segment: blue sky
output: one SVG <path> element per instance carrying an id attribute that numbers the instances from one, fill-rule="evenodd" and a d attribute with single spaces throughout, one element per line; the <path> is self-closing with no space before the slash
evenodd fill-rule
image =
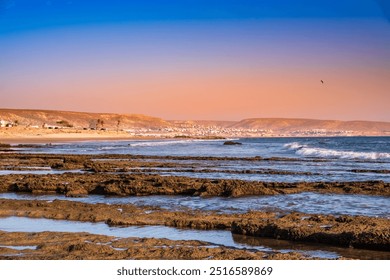
<path id="1" fill-rule="evenodd" d="M 16 31 L 22 32 L 30 29 L 51 28 L 60 26 L 107 23 L 159 21 L 196 20 L 230 20 L 280 18 L 373 18 L 384 17 L 383 9 L 388 5 L 385 0 L 320 0 L 316 1 L 310 0 L 296 0 L 292 1 L 282 0 L 177 0 L 154 1 L 136 0 L 127 1 L 121 0 L 99 1 L 51 0 L 2 0 L 0 5 L 0 33 Z"/>
<path id="2" fill-rule="evenodd" d="M 388 105 L 390 101 L 390 35 L 389 0 L 294 0 L 230 0 L 220 1 L 206 0 L 127 1 L 121 0 L 99 1 L 51 0 L 0 0 L 0 87 L 1 107 L 128 113 L 142 113 L 170 119 L 220 119 L 235 120 L 250 117 L 295 117 L 351 120 L 355 119 L 390 120 Z M 323 87 L 319 80 L 327 81 Z"/>

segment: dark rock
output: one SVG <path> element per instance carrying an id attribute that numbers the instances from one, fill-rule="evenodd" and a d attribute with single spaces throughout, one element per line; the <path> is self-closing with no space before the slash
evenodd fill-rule
<path id="1" fill-rule="evenodd" d="M 12 146 L 10 144 L 0 143 L 0 148 L 9 148 Z"/>
<path id="2" fill-rule="evenodd" d="M 225 141 L 223 145 L 242 145 L 242 143 L 234 141 Z"/>

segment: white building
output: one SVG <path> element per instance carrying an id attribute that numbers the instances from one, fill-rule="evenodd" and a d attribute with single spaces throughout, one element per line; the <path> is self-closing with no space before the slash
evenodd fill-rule
<path id="1" fill-rule="evenodd" d="M 7 127 L 5 126 L 9 123 L 8 122 L 4 120 L 0 120 L 0 127 Z"/>

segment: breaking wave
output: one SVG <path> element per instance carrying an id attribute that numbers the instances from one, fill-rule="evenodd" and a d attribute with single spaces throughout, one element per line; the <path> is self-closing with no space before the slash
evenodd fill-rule
<path id="1" fill-rule="evenodd" d="M 390 153 L 366 152 L 344 151 L 336 150 L 321 148 L 310 147 L 307 145 L 301 144 L 297 142 L 292 142 L 294 143 L 289 143 L 284 145 L 285 148 L 295 151 L 295 154 L 302 156 L 309 157 L 335 158 L 346 159 L 356 159 L 371 160 L 386 159 L 390 159 Z"/>
<path id="2" fill-rule="evenodd" d="M 173 140 L 153 141 L 149 141 L 139 142 L 128 144 L 132 147 L 144 147 L 163 146 L 179 144 L 186 144 L 198 142 L 219 142 L 222 140 L 218 139 L 205 139 L 207 140 L 201 139 L 190 139 L 188 140 Z M 226 138 L 225 142 L 227 140 Z"/>

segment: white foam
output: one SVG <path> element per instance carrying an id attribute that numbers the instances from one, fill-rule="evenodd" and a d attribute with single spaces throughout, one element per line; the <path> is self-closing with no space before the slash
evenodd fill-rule
<path id="1" fill-rule="evenodd" d="M 131 143 L 130 146 L 135 147 L 143 147 L 162 146 L 179 144 L 185 144 L 197 142 L 212 142 L 223 141 L 219 139 L 189 139 L 187 140 L 173 140 L 153 141 L 145 141 L 141 142 Z"/>
<path id="2" fill-rule="evenodd" d="M 306 145 L 301 144 L 297 142 L 292 142 L 294 143 L 289 143 L 284 145 L 284 147 L 290 150 L 294 150 L 297 155 L 312 157 L 334 158 L 347 159 L 358 159 L 371 160 L 386 159 L 390 159 L 390 153 L 365 152 L 347 151 L 343 151 L 321 148 L 309 147 Z"/>
<path id="3" fill-rule="evenodd" d="M 306 146 L 304 145 L 303 145 L 297 142 L 294 142 L 286 144 L 285 143 L 284 147 L 290 150 L 297 150 L 302 148 Z"/>
<path id="4" fill-rule="evenodd" d="M 113 150 L 118 149 L 118 146 L 106 146 L 104 147 L 98 148 L 98 150 L 104 150 L 102 151 L 107 150 Z"/>
<path id="5" fill-rule="evenodd" d="M 172 141 L 166 140 L 168 141 L 153 141 L 143 142 L 131 143 L 130 146 L 135 147 L 142 147 L 157 146 L 161 146 L 170 145 L 187 143 L 191 141 L 192 140 L 178 140 Z"/>

